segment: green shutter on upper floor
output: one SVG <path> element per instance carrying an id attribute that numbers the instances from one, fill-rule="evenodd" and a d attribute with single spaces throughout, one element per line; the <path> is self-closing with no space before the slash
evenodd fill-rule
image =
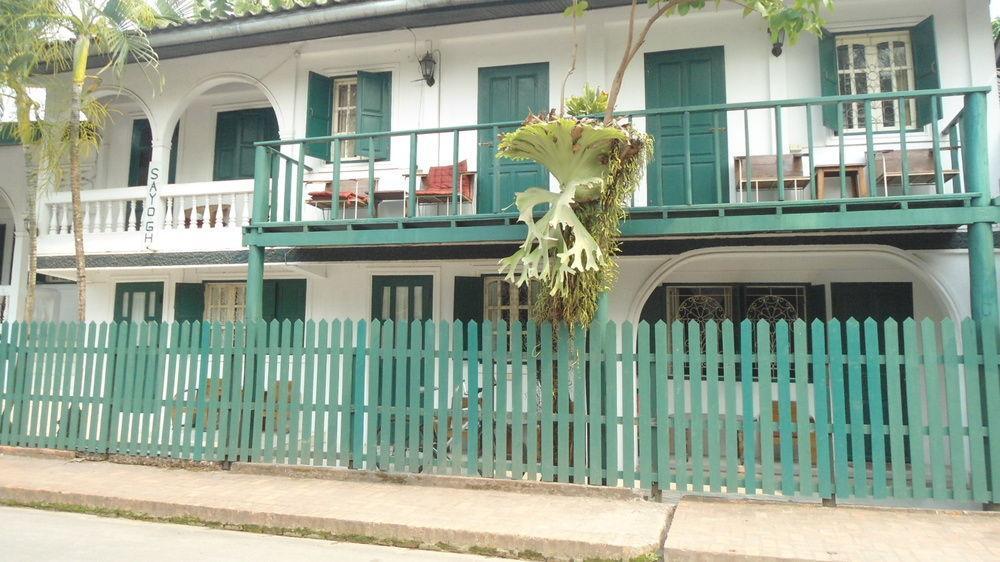
<path id="1" fill-rule="evenodd" d="M 821 96 L 839 96 L 839 83 L 836 38 L 832 33 L 824 29 L 819 40 L 819 51 L 821 86 Z M 837 105 L 831 104 L 822 106 L 823 124 L 831 129 L 837 130 Z"/>
<path id="2" fill-rule="evenodd" d="M 473 320 L 480 324 L 483 319 L 484 297 L 484 280 L 481 276 L 469 277 L 456 276 L 454 280 L 454 300 L 453 319 L 465 323 Z"/>
<path id="3" fill-rule="evenodd" d="M 146 184 L 152 152 L 152 133 L 148 119 L 134 119 L 132 127 L 129 167 L 128 186 L 138 186 Z"/>
<path id="4" fill-rule="evenodd" d="M 204 319 L 204 303 L 205 287 L 203 283 L 177 283 L 175 286 L 174 309 L 174 321 L 178 323 L 200 321 Z"/>
<path id="5" fill-rule="evenodd" d="M 130 154 L 128 186 L 135 186 L 146 185 L 148 178 L 149 167 L 152 156 L 152 133 L 148 119 L 135 119 L 133 123 Z M 173 184 L 176 180 L 177 156 L 179 136 L 179 122 L 174 128 L 171 139 L 171 148 L 168 166 L 168 176 L 167 183 Z"/>
<path id="6" fill-rule="evenodd" d="M 213 181 L 253 178 L 254 172 L 255 142 L 278 139 L 278 127 L 274 111 L 270 108 L 251 109 L 223 112 L 218 113 L 216 126 L 214 172 Z"/>
<path id="7" fill-rule="evenodd" d="M 914 89 L 918 90 L 939 89 L 941 84 L 939 70 L 935 34 L 934 17 L 930 16 L 911 30 L 911 39 L 915 82 Z M 917 99 L 917 127 L 923 127 L 930 123 L 932 118 L 932 98 L 926 97 Z M 940 97 L 938 98 L 938 115 L 943 116 Z"/>
<path id="8" fill-rule="evenodd" d="M 176 183 L 177 160 L 178 156 L 179 138 L 179 121 L 175 126 L 171 138 L 171 143 L 168 170 L 168 184 L 172 184 Z"/>
<path id="9" fill-rule="evenodd" d="M 327 136 L 332 133 L 332 78 L 309 72 L 308 77 L 307 100 L 306 137 L 318 137 Z M 331 148 L 329 143 L 311 143 L 306 145 L 306 154 L 321 159 L 330 160 L 330 152 Z"/>
<path id="10" fill-rule="evenodd" d="M 220 112 L 217 116 L 215 139 L 215 146 L 213 180 L 217 181 L 235 178 L 237 144 L 238 140 L 238 127 L 239 119 L 236 112 Z"/>
<path id="11" fill-rule="evenodd" d="M 357 72 L 357 110 L 358 114 L 357 133 L 369 133 L 391 131 L 391 72 Z M 379 160 L 389 159 L 390 145 L 388 137 L 374 138 L 373 151 L 374 159 Z M 368 158 L 369 153 L 368 149 L 369 139 L 358 139 L 356 153 L 360 157 Z"/>

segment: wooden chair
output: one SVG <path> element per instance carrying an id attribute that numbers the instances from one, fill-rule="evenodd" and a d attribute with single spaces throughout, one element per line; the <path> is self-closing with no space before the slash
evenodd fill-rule
<path id="1" fill-rule="evenodd" d="M 743 199 L 743 192 L 749 191 L 752 187 L 756 194 L 755 200 L 759 202 L 759 190 L 764 189 L 771 189 L 776 190 L 778 186 L 777 167 L 777 155 L 756 155 L 750 157 L 750 166 L 748 174 L 747 156 L 736 157 L 734 161 L 737 180 L 736 187 L 741 203 Z M 812 179 L 804 170 L 802 154 L 789 154 L 783 156 L 783 178 L 784 188 L 793 190 L 797 192 L 805 189 Z"/>
<path id="2" fill-rule="evenodd" d="M 903 176 L 902 161 L 903 152 L 899 150 L 886 150 L 877 152 L 875 156 L 877 185 L 882 186 L 884 190 L 884 195 L 888 195 L 888 188 L 902 185 Z M 935 184 L 936 178 L 934 155 L 933 149 L 914 149 L 906 151 L 908 162 L 908 178 L 910 184 L 920 185 Z M 947 163 L 942 158 L 942 174 L 944 182 L 948 182 L 959 174 L 958 170 L 950 168 L 950 154 Z"/>

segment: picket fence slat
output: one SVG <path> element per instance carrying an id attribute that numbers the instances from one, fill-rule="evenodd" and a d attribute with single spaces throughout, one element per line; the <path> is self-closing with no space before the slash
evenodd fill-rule
<path id="1" fill-rule="evenodd" d="M 364 321 L 193 323 L 17 323 L 0 325 L 0 444 L 194 460 L 295 464 L 410 473 L 459 474 L 501 479 L 554 481 L 661 491 L 894 501 L 996 502 L 1000 485 L 1000 360 L 996 325 L 974 321 L 820 320 L 718 322 L 596 323 L 585 327 L 502 320 L 496 322 Z"/>

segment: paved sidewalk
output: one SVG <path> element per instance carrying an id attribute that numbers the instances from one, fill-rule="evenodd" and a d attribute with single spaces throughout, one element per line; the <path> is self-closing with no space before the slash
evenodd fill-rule
<path id="1" fill-rule="evenodd" d="M 625 559 L 660 550 L 672 507 L 646 501 L 437 487 L 246 474 L 214 470 L 203 471 L 48 458 L 0 455 L 0 499 L 28 502 L 48 502 L 127 510 L 162 517 L 190 517 L 217 523 L 320 530 L 335 535 L 361 535 L 385 540 L 434 546 L 439 543 L 475 553 L 500 552 L 525 556 L 536 552 L 548 557 Z"/>
<path id="2" fill-rule="evenodd" d="M 907 561 L 1000 561 L 1000 513 L 843 507 L 828 508 L 813 504 L 795 504 L 771 501 L 719 501 L 704 499 L 685 498 L 677 506 L 665 545 L 665 554 L 669 561 L 734 560 Z"/>

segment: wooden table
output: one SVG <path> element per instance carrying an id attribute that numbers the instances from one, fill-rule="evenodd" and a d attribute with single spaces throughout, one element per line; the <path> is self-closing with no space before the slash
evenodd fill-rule
<path id="1" fill-rule="evenodd" d="M 867 181 L 867 168 L 866 164 L 848 164 L 844 166 L 845 178 L 851 180 L 853 189 L 854 197 L 869 197 L 869 187 Z M 839 179 L 841 167 L 838 163 L 830 165 L 817 165 L 815 168 L 817 180 L 817 199 L 824 199 L 826 177 L 831 176 L 835 177 Z"/>
<path id="2" fill-rule="evenodd" d="M 407 191 L 401 190 L 381 190 L 374 193 L 374 204 L 376 208 L 383 202 L 392 201 L 404 201 L 403 214 L 405 217 L 405 202 L 408 196 Z M 330 211 L 334 208 L 334 200 L 332 199 L 314 200 L 307 200 L 306 203 L 314 207 L 319 209 L 329 216 Z M 345 216 L 342 218 L 346 218 L 346 207 L 355 206 L 355 203 L 347 203 L 345 207 Z M 336 206 L 340 206 L 341 202 L 338 197 L 336 201 Z M 368 206 L 358 203 L 356 207 L 366 207 Z M 357 212 L 353 218 L 357 218 Z"/>

